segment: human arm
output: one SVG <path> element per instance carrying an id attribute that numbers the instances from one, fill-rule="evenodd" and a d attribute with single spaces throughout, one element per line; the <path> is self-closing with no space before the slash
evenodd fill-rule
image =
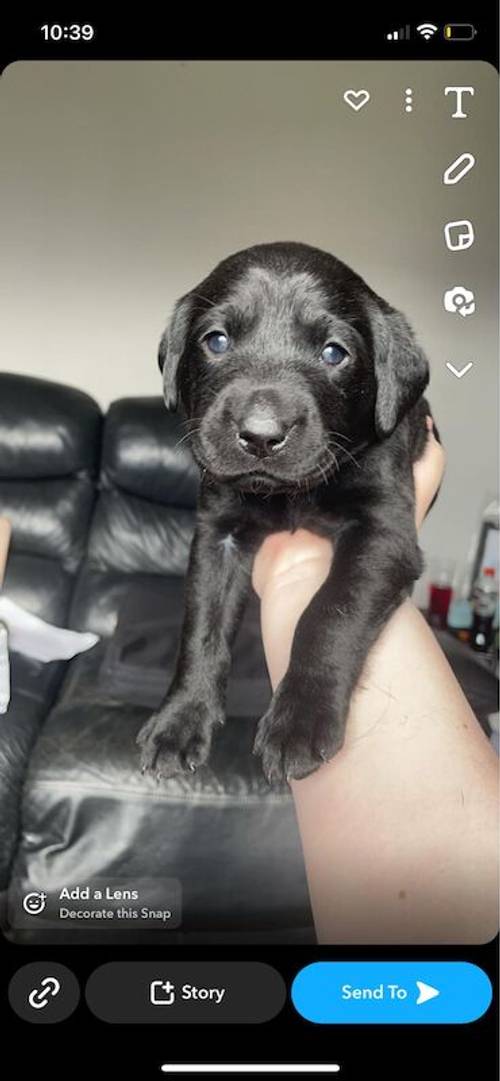
<path id="1" fill-rule="evenodd" d="M 495 935 L 498 925 L 498 838 L 496 758 L 432 632 L 411 601 L 406 601 L 393 615 L 371 651 L 351 703 L 344 746 L 335 757 L 309 777 L 291 784 L 301 835 L 318 940 L 323 943 L 407 943 L 484 942 Z M 276 534 L 266 540 L 254 563 L 253 584 L 261 599 L 262 636 L 274 688 L 286 671 L 295 625 L 303 609 L 328 575 L 332 554 L 330 543 L 303 530 L 293 534 Z M 439 485 L 444 465 L 441 449 L 430 432 L 426 453 L 415 469 L 417 527 L 421 523 Z"/>

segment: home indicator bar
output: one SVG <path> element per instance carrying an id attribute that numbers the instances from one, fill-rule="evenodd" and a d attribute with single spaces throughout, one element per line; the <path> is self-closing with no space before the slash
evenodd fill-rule
<path id="1" fill-rule="evenodd" d="M 336 1064 L 271 1064 L 267 1063 L 257 1064 L 191 1064 L 165 1064 L 160 1067 L 163 1073 L 203 1075 L 214 1074 L 251 1074 L 255 1075 L 262 1074 L 326 1075 L 340 1072 L 340 1066 Z"/>

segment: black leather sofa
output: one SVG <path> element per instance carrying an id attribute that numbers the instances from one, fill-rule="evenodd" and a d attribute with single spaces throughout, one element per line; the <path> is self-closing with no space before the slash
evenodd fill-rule
<path id="1" fill-rule="evenodd" d="M 289 789 L 269 787 L 251 750 L 256 721 L 265 708 L 270 692 L 260 641 L 257 598 L 251 597 L 237 641 L 227 701 L 227 725 L 218 731 L 209 765 L 196 773 L 160 783 L 141 775 L 135 739 L 140 726 L 165 693 L 175 657 L 183 603 L 183 583 L 194 520 L 198 479 L 178 416 L 167 413 L 160 397 L 115 401 L 104 418 L 94 400 L 75 389 L 28 377 L 0 373 L 0 512 L 12 520 L 13 540 L 4 588 L 7 595 L 50 622 L 100 634 L 99 644 L 67 663 L 44 664 L 12 654 L 12 700 L 7 714 L 0 716 L 0 922 L 5 935 L 17 942 L 50 942 L 50 932 L 12 921 L 12 900 L 41 889 L 53 893 L 92 881 L 147 882 L 152 903 L 164 904 L 164 878 L 179 879 L 182 891 L 181 926 L 168 930 L 117 930 L 118 942 L 286 943 L 314 941 L 303 862 Z M 440 641 L 478 718 L 487 731 L 487 716 L 497 708 L 497 679 L 479 666 L 469 648 L 440 632 Z M 93 927 L 65 925 L 51 935 L 57 942 L 101 942 L 103 932 Z M 115 935 L 107 928 L 106 943 Z"/>
<path id="2" fill-rule="evenodd" d="M 0 511 L 13 522 L 13 542 L 4 589 L 9 596 L 48 621 L 100 634 L 98 646 L 67 663 L 41 664 L 13 654 L 13 698 L 8 712 L 0 721 L 0 862 L 3 932 L 16 941 L 38 941 L 39 931 L 12 926 L 6 901 L 13 882 L 21 895 L 38 890 L 52 891 L 93 880 L 158 880 L 158 904 L 164 877 L 179 879 L 182 890 L 181 927 L 163 933 L 168 942 L 314 941 L 303 862 L 291 799 L 287 789 L 270 789 L 251 751 L 255 724 L 270 694 L 260 642 L 257 601 L 252 597 L 239 635 L 227 705 L 228 721 L 217 737 L 209 765 L 194 775 L 157 782 L 140 774 L 136 733 L 168 685 L 182 613 L 183 580 L 193 528 L 198 479 L 179 418 L 166 412 L 160 397 L 115 401 L 104 418 L 95 402 L 75 389 L 32 378 L 0 374 Z M 81 927 L 57 931 L 57 941 L 94 942 L 101 932 Z M 119 941 L 159 942 L 160 931 L 119 931 Z"/>

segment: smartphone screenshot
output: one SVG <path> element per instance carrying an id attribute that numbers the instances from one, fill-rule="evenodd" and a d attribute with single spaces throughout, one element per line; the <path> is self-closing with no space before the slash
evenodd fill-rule
<path id="1" fill-rule="evenodd" d="M 346 13 L 292 45 L 246 41 L 244 29 L 194 39 L 194 26 L 174 31 L 166 17 L 19 19 L 6 32 L 0 50 L 0 116 L 3 301 L 0 376 L 0 932 L 3 1044 L 21 1076 L 68 1077 L 338 1076 L 346 1081 L 405 1077 L 496 1080 L 498 1039 L 499 490 L 498 485 L 498 27 L 494 11 L 436 4 L 418 16 Z"/>

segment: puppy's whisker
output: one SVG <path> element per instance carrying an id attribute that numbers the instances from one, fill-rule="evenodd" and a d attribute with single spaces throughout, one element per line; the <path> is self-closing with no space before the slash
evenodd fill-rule
<path id="1" fill-rule="evenodd" d="M 326 470 L 322 467 L 320 465 L 320 471 L 321 475 L 323 478 L 325 483 L 328 483 L 328 474 Z"/>
<path id="2" fill-rule="evenodd" d="M 200 427 L 189 430 L 184 436 L 182 436 L 174 446 L 174 451 L 180 447 L 182 443 L 190 439 L 190 437 L 197 433 L 197 432 L 201 431 L 201 427 Z"/>
<path id="3" fill-rule="evenodd" d="M 329 474 L 331 470 L 337 471 L 339 467 L 336 456 L 327 447 L 327 460 L 324 465 L 320 463 L 318 465 L 318 469 L 324 483 L 328 483 L 330 478 Z"/>
<path id="4" fill-rule="evenodd" d="M 340 439 L 343 439 L 350 443 L 354 442 L 353 441 L 352 439 L 343 433 L 338 432 L 334 430 L 331 430 L 330 433 L 331 435 Z"/>
<path id="5" fill-rule="evenodd" d="M 353 454 L 345 447 L 340 444 L 336 443 L 334 439 L 331 442 L 332 447 L 341 452 L 345 454 L 353 463 L 360 470 L 361 465 Z"/>

